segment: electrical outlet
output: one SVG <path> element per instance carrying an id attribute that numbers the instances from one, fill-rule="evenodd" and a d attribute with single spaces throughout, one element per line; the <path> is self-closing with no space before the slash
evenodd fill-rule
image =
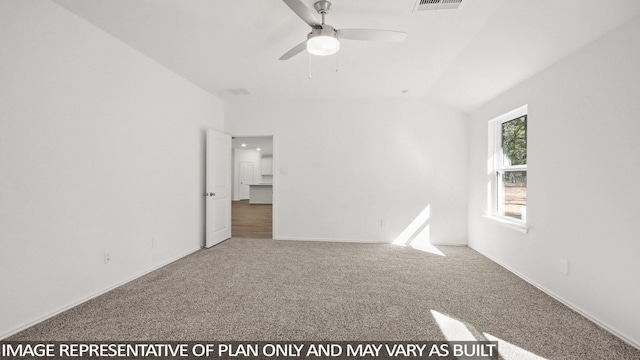
<path id="1" fill-rule="evenodd" d="M 108 253 L 104 253 L 104 264 L 106 264 L 110 263 L 111 259 L 110 254 Z"/>
<path id="2" fill-rule="evenodd" d="M 561 258 L 559 260 L 559 271 L 564 274 L 567 275 L 569 270 L 569 262 L 567 259 Z"/>
<path id="3" fill-rule="evenodd" d="M 383 230 L 384 229 L 388 227 L 388 221 L 386 220 L 381 220 L 380 222 L 380 226 Z"/>

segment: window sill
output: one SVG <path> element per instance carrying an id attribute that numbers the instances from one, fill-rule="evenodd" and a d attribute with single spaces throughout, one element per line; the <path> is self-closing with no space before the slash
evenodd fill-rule
<path id="1" fill-rule="evenodd" d="M 513 221 L 500 217 L 488 215 L 483 215 L 484 218 L 491 220 L 507 228 L 523 233 L 528 233 L 528 228 L 526 224 L 521 222 Z"/>

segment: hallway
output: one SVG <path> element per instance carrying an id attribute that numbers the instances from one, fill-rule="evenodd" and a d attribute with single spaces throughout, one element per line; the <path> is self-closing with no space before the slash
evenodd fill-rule
<path id="1" fill-rule="evenodd" d="M 272 204 L 249 204 L 249 200 L 232 201 L 232 236 L 246 238 L 272 239 Z"/>

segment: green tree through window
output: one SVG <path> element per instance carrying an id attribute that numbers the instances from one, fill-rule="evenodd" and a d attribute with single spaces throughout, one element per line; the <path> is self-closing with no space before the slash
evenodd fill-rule
<path id="1" fill-rule="evenodd" d="M 504 160 L 504 166 L 527 165 L 527 115 L 502 123 L 502 145 Z"/>
<path id="2" fill-rule="evenodd" d="M 527 164 L 527 115 L 523 115 L 516 118 L 501 123 L 501 138 L 500 143 L 502 150 L 502 165 L 497 171 L 497 177 L 499 186 L 498 193 L 498 215 L 525 220 L 526 214 Z"/>

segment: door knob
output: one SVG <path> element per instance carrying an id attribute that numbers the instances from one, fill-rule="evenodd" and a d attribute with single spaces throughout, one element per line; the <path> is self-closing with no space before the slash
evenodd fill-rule
<path id="1" fill-rule="evenodd" d="M 216 194 L 212 192 L 208 194 L 210 195 L 208 196 L 212 196 L 212 197 L 216 195 Z"/>

